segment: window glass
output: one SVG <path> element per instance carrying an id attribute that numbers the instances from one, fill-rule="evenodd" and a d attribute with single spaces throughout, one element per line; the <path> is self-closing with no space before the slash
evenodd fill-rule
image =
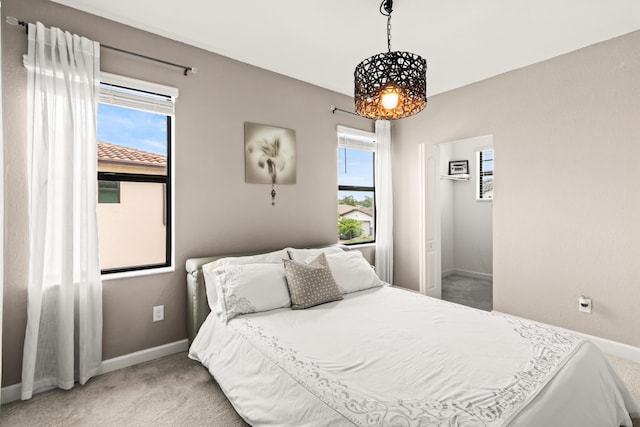
<path id="1" fill-rule="evenodd" d="M 171 258 L 170 231 L 170 173 L 171 115 L 110 104 L 103 99 L 98 106 L 98 206 L 97 210 L 101 267 L 103 274 L 168 266 Z M 123 88 L 122 93 L 134 93 L 144 99 L 146 92 Z M 148 94 L 151 100 L 159 95 Z"/>
<path id="2" fill-rule="evenodd" d="M 478 200 L 493 199 L 493 189 L 494 177 L 493 173 L 494 167 L 494 162 L 493 149 L 488 149 L 478 152 L 478 181 L 477 196 Z"/>
<path id="3" fill-rule="evenodd" d="M 117 204 L 98 204 L 99 227 L 98 232 L 101 269 L 105 271 L 137 266 L 161 265 L 166 262 L 166 246 L 167 240 L 165 210 L 164 202 L 165 198 L 165 185 L 161 183 L 149 182 L 122 181 L 116 183 L 120 185 L 121 191 L 121 202 Z"/>
<path id="4" fill-rule="evenodd" d="M 98 187 L 99 190 L 98 195 L 98 203 L 120 203 L 120 183 L 116 181 L 110 181 L 98 180 Z"/>
<path id="5" fill-rule="evenodd" d="M 353 186 L 361 186 L 374 187 L 374 152 L 351 148 L 341 147 L 338 154 L 338 172 L 339 176 L 338 181 L 340 185 Z"/>
<path id="6" fill-rule="evenodd" d="M 375 198 L 374 175 L 374 151 L 343 147 L 339 147 L 338 152 L 338 165 L 339 169 L 338 184 L 338 230 L 339 242 L 345 244 L 355 244 L 375 241 Z"/>

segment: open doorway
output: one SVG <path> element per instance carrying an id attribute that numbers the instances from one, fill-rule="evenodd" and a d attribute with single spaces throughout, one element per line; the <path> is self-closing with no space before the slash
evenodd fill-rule
<path id="1" fill-rule="evenodd" d="M 424 259 L 422 275 L 425 283 L 420 285 L 423 293 L 450 301 L 489 311 L 493 308 L 493 243 L 492 239 L 493 221 L 492 211 L 494 170 L 493 137 L 489 135 L 480 137 L 459 140 L 423 147 L 422 175 L 424 196 Z"/>

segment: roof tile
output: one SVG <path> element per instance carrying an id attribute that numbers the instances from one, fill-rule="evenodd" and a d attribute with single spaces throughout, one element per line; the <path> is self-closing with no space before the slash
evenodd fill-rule
<path id="1" fill-rule="evenodd" d="M 97 142 L 98 161 L 106 161 L 141 164 L 157 166 L 166 166 L 167 162 L 166 156 L 110 143 L 102 141 Z"/>

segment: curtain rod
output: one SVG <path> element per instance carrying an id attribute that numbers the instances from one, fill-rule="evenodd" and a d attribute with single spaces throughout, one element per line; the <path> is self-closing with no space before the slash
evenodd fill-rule
<path id="1" fill-rule="evenodd" d="M 367 117 L 361 116 L 353 112 L 339 108 L 331 104 L 329 108 L 333 115 L 337 111 L 338 111 L 353 115 L 361 118 L 368 119 Z"/>
<path id="2" fill-rule="evenodd" d="M 171 62 L 148 56 L 134 52 L 103 44 L 100 44 L 101 47 L 107 49 L 130 55 L 160 63 L 178 68 L 182 68 L 185 76 L 187 76 L 189 71 L 193 73 L 198 73 L 198 68 L 194 67 L 187 66 Z M 28 23 L 11 16 L 7 16 L 5 20 L 8 24 L 16 26 L 17 25 L 24 27 L 28 33 Z"/>

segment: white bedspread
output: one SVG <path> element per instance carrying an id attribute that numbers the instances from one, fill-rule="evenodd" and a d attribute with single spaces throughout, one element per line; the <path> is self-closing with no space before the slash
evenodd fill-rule
<path id="1" fill-rule="evenodd" d="M 240 414 L 252 425 L 310 425 L 408 426 L 419 425 L 450 426 L 632 426 L 628 413 L 638 414 L 640 410 L 618 377 L 595 346 L 563 331 L 476 310 L 388 287 L 347 294 L 343 300 L 304 310 L 281 309 L 238 317 L 225 326 L 213 315 L 209 316 L 190 349 L 190 356 L 207 366 Z"/>

